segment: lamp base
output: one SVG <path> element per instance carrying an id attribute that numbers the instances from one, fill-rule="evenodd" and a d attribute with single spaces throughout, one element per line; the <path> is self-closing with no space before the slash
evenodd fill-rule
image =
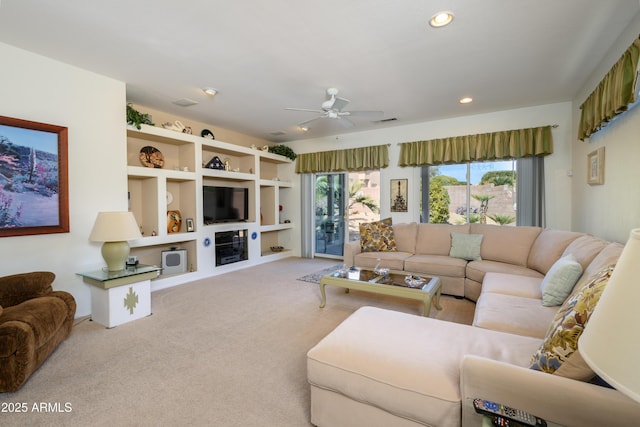
<path id="1" fill-rule="evenodd" d="M 103 257 L 107 265 L 108 271 L 120 271 L 125 269 L 126 260 L 130 252 L 130 248 L 127 241 L 122 241 L 118 242 L 104 242 L 101 251 Z"/>

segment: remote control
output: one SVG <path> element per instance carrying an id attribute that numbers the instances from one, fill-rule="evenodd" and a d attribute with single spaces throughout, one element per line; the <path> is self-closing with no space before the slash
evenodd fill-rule
<path id="1" fill-rule="evenodd" d="M 538 427 L 547 427 L 546 421 L 526 412 L 508 407 L 497 403 L 480 399 L 474 399 L 473 403 L 476 411 L 477 412 L 484 415 L 494 416 L 498 416 L 509 419 L 527 426 Z"/>
<path id="2" fill-rule="evenodd" d="M 500 416 L 495 415 L 491 417 L 492 425 L 496 427 L 525 427 L 525 425 L 507 418 Z"/>

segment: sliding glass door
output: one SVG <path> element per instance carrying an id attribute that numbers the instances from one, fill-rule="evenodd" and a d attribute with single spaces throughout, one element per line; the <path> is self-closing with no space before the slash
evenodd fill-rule
<path id="1" fill-rule="evenodd" d="M 345 210 L 346 204 L 345 200 L 346 190 L 346 175 L 341 173 L 334 174 L 317 174 L 315 178 L 315 255 L 331 258 L 341 258 L 343 254 L 343 248 L 345 240 L 345 222 L 346 214 Z"/>

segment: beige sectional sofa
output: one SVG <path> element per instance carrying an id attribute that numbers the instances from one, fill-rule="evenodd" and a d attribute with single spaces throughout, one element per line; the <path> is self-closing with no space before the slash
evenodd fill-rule
<path id="1" fill-rule="evenodd" d="M 367 268 L 373 268 L 380 258 L 382 267 L 438 276 L 442 282 L 442 293 L 457 296 L 463 296 L 475 301 L 479 296 L 485 274 L 489 272 L 506 273 L 541 278 L 574 240 L 581 239 L 569 252 L 579 252 L 580 262 L 585 266 L 590 262 L 598 251 L 608 244 L 606 241 L 580 233 L 554 230 L 544 230 L 539 227 L 521 227 L 474 224 L 457 225 L 416 223 L 415 222 L 392 225 L 397 251 L 375 252 L 362 252 L 359 241 L 346 243 L 344 249 L 344 261 L 346 265 Z M 450 256 L 452 233 L 483 235 L 480 251 L 481 260 L 470 261 Z"/>
<path id="2" fill-rule="evenodd" d="M 481 418 L 473 411 L 472 398 L 484 398 L 532 413 L 546 420 L 550 425 L 583 426 L 634 426 L 640 419 L 640 406 L 614 389 L 587 382 L 593 375 L 576 350 L 572 363 L 566 363 L 553 374 L 530 369 L 533 355 L 540 347 L 557 313 L 565 307 L 542 305 L 541 285 L 547 273 L 558 259 L 571 253 L 584 271 L 568 300 L 587 284 L 594 274 L 615 263 L 624 246 L 581 233 L 526 227 L 505 227 L 482 225 L 457 226 L 421 224 L 399 224 L 394 227 L 398 251 L 379 253 L 361 253 L 351 244 L 345 262 L 365 267 L 375 265 L 379 257 L 391 268 L 441 276 L 448 293 L 477 300 L 473 325 L 465 325 L 370 307 L 359 309 L 308 352 L 308 378 L 311 388 L 311 422 L 317 426 L 481 426 Z M 452 232 L 482 233 L 481 260 L 469 261 L 449 258 Z"/>

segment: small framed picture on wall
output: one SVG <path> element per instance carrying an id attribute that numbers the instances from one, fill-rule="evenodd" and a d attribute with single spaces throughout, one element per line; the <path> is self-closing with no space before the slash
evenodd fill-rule
<path id="1" fill-rule="evenodd" d="M 391 179 L 390 182 L 390 212 L 408 212 L 408 206 L 407 202 L 408 194 L 408 179 Z"/>
<path id="2" fill-rule="evenodd" d="M 600 185 L 604 184 L 604 174 L 605 148 L 601 147 L 588 154 L 587 158 L 588 162 L 587 167 L 587 183 L 590 185 Z"/>

